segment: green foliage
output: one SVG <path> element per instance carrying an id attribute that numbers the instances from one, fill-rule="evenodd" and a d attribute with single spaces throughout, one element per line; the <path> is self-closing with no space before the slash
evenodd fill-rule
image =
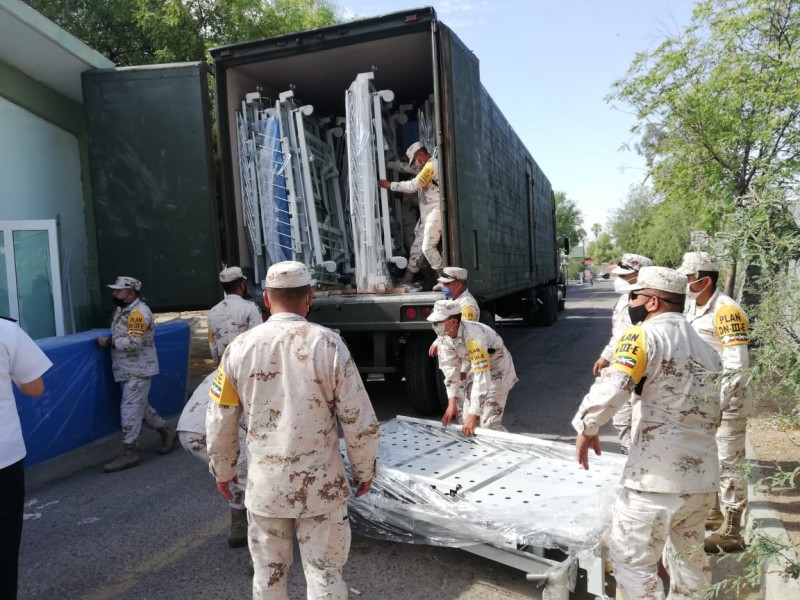
<path id="1" fill-rule="evenodd" d="M 582 228 L 583 218 L 582 211 L 579 209 L 575 200 L 568 199 L 565 192 L 555 192 L 556 231 L 559 239 L 566 237 L 570 240 L 571 246 L 577 246 L 586 235 L 586 231 Z"/>
<path id="2" fill-rule="evenodd" d="M 800 466 L 786 472 L 781 465 L 776 464 L 775 472 L 771 475 L 763 478 L 758 482 L 758 486 L 764 486 L 768 491 L 772 491 L 776 489 L 797 489 L 800 478 Z"/>
<path id="3" fill-rule="evenodd" d="M 149 64 L 155 62 L 155 49 L 149 37 L 144 35 L 134 19 L 138 6 L 139 0 L 24 0 L 27 4 L 118 65 L 126 65 Z"/>
<path id="4" fill-rule="evenodd" d="M 682 250 L 688 250 L 688 231 L 699 228 L 712 234 L 723 232 L 732 243 L 725 248 L 732 262 L 740 258 L 742 234 L 726 217 L 743 208 L 740 224 L 749 222 L 749 210 L 740 200 L 752 192 L 788 197 L 800 171 L 800 38 L 800 6 L 790 0 L 703 0 L 696 7 L 691 25 L 681 34 L 667 38 L 654 52 L 638 54 L 624 79 L 616 83 L 610 99 L 634 106 L 640 122 L 633 130 L 642 137 L 637 147 L 648 162 L 652 184 L 661 201 L 656 212 L 646 215 L 651 231 L 668 236 L 666 240 L 646 235 L 643 239 L 658 241 L 658 247 L 640 249 L 660 264 L 676 264 Z M 759 250 L 744 247 L 744 252 L 752 254 Z"/>
<path id="5" fill-rule="evenodd" d="M 120 66 L 144 64 L 206 60 L 206 53 L 209 48 L 333 24 L 339 20 L 336 5 L 327 0 L 184 0 L 25 0 L 28 4 L 101 53 Z"/>
<path id="6" fill-rule="evenodd" d="M 587 249 L 587 256 L 592 258 L 599 263 L 611 263 L 617 261 L 621 253 L 608 233 L 600 233 L 595 241 L 588 244 Z"/>

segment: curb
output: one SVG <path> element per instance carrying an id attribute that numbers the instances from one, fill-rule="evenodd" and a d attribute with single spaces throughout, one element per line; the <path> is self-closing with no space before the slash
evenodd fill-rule
<path id="1" fill-rule="evenodd" d="M 758 528 L 761 532 L 790 546 L 787 553 L 792 561 L 798 562 L 798 556 L 797 549 L 791 547 L 790 540 L 784 525 L 776 511 L 768 506 L 769 497 L 760 492 L 755 484 L 751 483 L 748 486 L 748 506 L 745 516 L 745 524 L 747 529 Z M 786 560 L 781 559 L 768 563 L 762 576 L 761 590 L 764 600 L 787 600 L 791 598 L 800 598 L 800 580 L 784 580 L 782 576 L 786 566 Z M 748 439 L 746 441 L 746 455 L 749 460 L 755 460 L 753 449 Z"/>

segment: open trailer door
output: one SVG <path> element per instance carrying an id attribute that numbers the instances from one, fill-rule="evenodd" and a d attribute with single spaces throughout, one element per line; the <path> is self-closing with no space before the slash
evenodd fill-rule
<path id="1" fill-rule="evenodd" d="M 83 73 L 83 90 L 87 119 L 93 208 L 98 248 L 100 282 L 113 282 L 117 275 L 134 276 L 142 281 L 144 295 L 153 311 L 182 310 L 208 308 L 219 300 L 220 249 L 210 132 L 206 65 L 200 62 L 90 71 Z"/>

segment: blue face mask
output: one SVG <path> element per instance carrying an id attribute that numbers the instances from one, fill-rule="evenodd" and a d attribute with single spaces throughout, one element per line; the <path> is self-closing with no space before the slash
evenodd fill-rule
<path id="1" fill-rule="evenodd" d="M 445 298 L 449 300 L 452 299 L 452 292 L 449 288 L 445 287 L 443 287 L 441 291 L 445 297 Z"/>

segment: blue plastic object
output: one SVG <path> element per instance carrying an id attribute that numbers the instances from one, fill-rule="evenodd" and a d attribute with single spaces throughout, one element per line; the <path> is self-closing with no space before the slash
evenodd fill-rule
<path id="1" fill-rule="evenodd" d="M 31 398 L 15 392 L 27 453 L 24 465 L 28 468 L 111 433 L 120 429 L 119 403 L 121 394 L 119 385 L 113 381 L 109 349 L 97 347 L 96 337 L 111 335 L 109 330 L 96 329 L 72 335 L 39 339 L 37 343 L 54 365 L 43 375 L 46 391 L 41 398 Z M 169 322 L 156 326 L 155 339 L 161 373 L 154 377 L 149 397 L 150 404 L 164 417 L 180 412 L 185 404 L 191 329 L 186 322 Z"/>

